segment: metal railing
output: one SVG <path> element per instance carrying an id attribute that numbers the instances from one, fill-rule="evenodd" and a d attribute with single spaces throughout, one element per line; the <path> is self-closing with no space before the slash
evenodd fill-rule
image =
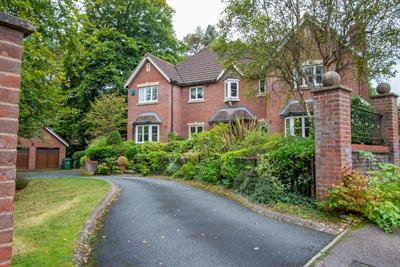
<path id="1" fill-rule="evenodd" d="M 376 145 L 380 145 L 384 144 L 382 124 L 382 120 L 383 116 L 381 114 L 373 112 L 372 111 L 355 106 L 351 105 L 351 125 L 352 143 L 359 144 Z"/>

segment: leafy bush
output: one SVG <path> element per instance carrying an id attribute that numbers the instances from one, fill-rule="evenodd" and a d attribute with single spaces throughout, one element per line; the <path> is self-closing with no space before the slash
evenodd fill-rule
<path id="1" fill-rule="evenodd" d="M 81 158 L 85 155 L 85 151 L 77 151 L 73 153 L 72 157 L 74 164 L 73 168 L 78 168 L 83 165 L 80 164 L 81 161 Z"/>
<path id="2" fill-rule="evenodd" d="M 278 178 L 281 183 L 286 187 L 289 192 L 294 192 L 305 195 L 308 195 L 311 187 L 311 181 L 308 175 L 308 166 L 309 162 L 314 156 L 315 152 L 313 139 L 307 138 L 292 137 L 288 138 L 280 137 L 273 142 L 274 148 L 269 150 L 264 154 L 258 167 L 258 172 L 260 176 L 265 175 Z"/>
<path id="3" fill-rule="evenodd" d="M 123 144 L 124 152 L 123 154 L 126 156 L 129 161 L 132 161 L 134 158 L 136 154 L 140 153 L 141 149 L 139 144 L 134 143 L 134 141 L 128 141 Z"/>
<path id="4" fill-rule="evenodd" d="M 222 181 L 223 185 L 229 188 L 233 186 L 233 182 L 245 165 L 246 164 L 242 161 L 238 160 L 238 157 L 246 155 L 247 151 L 246 149 L 242 149 L 240 150 L 227 152 L 221 155 L 221 169 Z"/>
<path id="5" fill-rule="evenodd" d="M 18 177 L 17 177 L 15 181 L 15 189 L 17 190 L 21 190 L 27 187 L 30 181 L 30 180 L 24 178 Z"/>
<path id="6" fill-rule="evenodd" d="M 255 202 L 257 203 L 264 204 L 272 204 L 280 200 L 285 191 L 285 189 L 281 182 L 276 177 L 265 175 L 264 175 L 260 177 L 259 176 L 258 180 L 255 185 L 254 193 L 250 195 L 250 199 Z"/>
<path id="7" fill-rule="evenodd" d="M 168 166 L 169 164 L 169 156 L 167 152 L 163 151 L 155 151 L 153 152 L 137 154 L 136 153 L 135 160 L 135 168 L 134 166 L 135 171 L 142 173 L 143 175 L 154 174 L 162 174 Z"/>
<path id="8" fill-rule="evenodd" d="M 96 174 L 101 174 L 105 175 L 114 174 L 119 174 L 120 172 L 119 166 L 114 158 L 106 158 L 102 163 L 97 166 L 96 170 Z"/>
<path id="9" fill-rule="evenodd" d="M 179 141 L 185 140 L 183 138 L 183 137 L 175 132 L 170 132 L 168 135 L 168 142 Z"/>
<path id="10" fill-rule="evenodd" d="M 212 184 L 216 184 L 220 182 L 221 172 L 221 163 L 219 157 L 214 157 L 216 158 L 208 158 L 200 162 L 198 166 L 198 171 L 194 178 L 197 180 L 207 182 Z"/>
<path id="11" fill-rule="evenodd" d="M 119 131 L 116 130 L 110 133 L 110 134 L 106 136 L 106 145 L 117 145 L 122 144 L 123 140 L 123 139 Z"/>
<path id="12" fill-rule="evenodd" d="M 328 200 L 327 204 L 329 208 L 338 209 L 347 212 L 355 212 L 363 215 L 370 220 L 375 223 L 386 232 L 392 231 L 392 229 L 400 227 L 400 167 L 390 164 L 379 164 L 380 171 L 371 172 L 369 177 L 350 170 L 346 170 L 343 175 L 343 183 L 329 190 Z"/>

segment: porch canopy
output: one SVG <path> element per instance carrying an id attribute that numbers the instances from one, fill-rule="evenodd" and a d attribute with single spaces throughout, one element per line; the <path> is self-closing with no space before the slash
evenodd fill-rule
<path id="1" fill-rule="evenodd" d="M 161 124 L 161 120 L 157 114 L 152 112 L 150 113 L 143 113 L 138 115 L 135 120 L 133 124 L 136 125 L 156 124 Z"/>
<path id="2" fill-rule="evenodd" d="M 282 110 L 281 109 L 280 115 L 284 117 L 292 116 L 305 115 L 306 113 L 306 111 L 303 104 L 302 104 L 297 100 L 290 99 L 288 102 Z M 306 102 L 307 107 L 311 114 L 312 112 L 313 114 L 313 106 L 314 104 L 312 99 L 307 99 Z"/>
<path id="3" fill-rule="evenodd" d="M 251 111 L 244 107 L 226 107 L 219 109 L 211 118 L 209 122 L 212 123 L 227 122 L 231 122 L 237 120 L 235 119 L 246 120 L 251 120 L 256 118 Z"/>

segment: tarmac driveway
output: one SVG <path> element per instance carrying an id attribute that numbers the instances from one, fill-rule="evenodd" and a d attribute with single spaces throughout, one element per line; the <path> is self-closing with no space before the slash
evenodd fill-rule
<path id="1" fill-rule="evenodd" d="M 122 188 L 120 199 L 113 204 L 105 218 L 104 227 L 100 235 L 100 240 L 96 249 L 95 266 L 199 266 L 302 266 L 333 238 L 333 236 L 287 223 L 277 221 L 257 214 L 234 202 L 207 192 L 170 181 L 156 179 L 132 177 L 128 178 L 108 178 Z"/>

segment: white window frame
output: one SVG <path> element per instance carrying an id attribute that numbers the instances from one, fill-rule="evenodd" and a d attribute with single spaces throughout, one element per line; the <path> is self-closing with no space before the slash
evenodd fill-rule
<path id="1" fill-rule="evenodd" d="M 146 63 L 146 72 L 149 72 L 151 69 L 151 65 L 148 61 L 148 63 Z"/>
<path id="2" fill-rule="evenodd" d="M 204 87 L 202 86 L 198 86 L 200 87 L 190 87 L 189 90 L 189 102 L 203 101 L 204 99 Z M 200 98 L 198 98 L 198 92 L 199 90 L 202 91 L 202 97 Z M 193 98 L 192 97 L 192 90 L 195 90 L 196 92 L 195 96 L 197 97 Z"/>
<path id="3" fill-rule="evenodd" d="M 261 96 L 266 94 L 266 89 L 267 85 L 266 84 L 266 80 L 264 79 L 260 79 L 258 82 L 258 95 L 262 95 Z M 260 90 L 262 89 L 261 84 L 262 81 L 264 81 L 264 85 L 263 92 Z"/>
<path id="4" fill-rule="evenodd" d="M 226 79 L 224 83 L 224 97 L 225 101 L 239 101 L 240 89 L 239 79 Z M 236 83 L 237 87 L 236 92 L 237 90 L 236 96 L 232 96 L 232 84 L 233 84 Z"/>
<path id="5" fill-rule="evenodd" d="M 138 88 L 138 103 L 142 104 L 145 103 L 157 103 L 158 99 L 158 85 L 154 85 L 152 86 L 147 86 Z M 150 98 L 149 100 L 147 99 L 148 93 L 149 90 L 150 92 Z"/>
<path id="6" fill-rule="evenodd" d="M 302 133 L 301 137 L 305 138 L 306 137 L 306 133 L 305 120 L 307 117 L 310 120 L 313 120 L 313 116 L 309 117 L 305 115 L 301 115 L 303 116 L 289 116 L 284 118 L 284 133 L 285 137 L 291 136 L 295 136 L 295 129 L 294 125 L 295 119 L 300 118 L 301 118 L 301 127 Z M 289 133 L 288 135 L 287 129 L 287 125 L 289 122 Z M 310 126 L 312 122 L 310 121 Z M 307 128 L 311 128 L 311 125 L 310 127 Z"/>
<path id="7" fill-rule="evenodd" d="M 204 130 L 205 123 L 189 123 L 188 126 L 188 135 L 190 139 L 192 136 L 191 128 L 194 127 L 196 128 L 195 133 L 199 133 L 199 128 L 203 129 L 202 130 L 201 132 L 204 132 L 205 128 Z"/>
<path id="8" fill-rule="evenodd" d="M 322 76 L 323 76 L 325 71 L 324 70 L 323 64 L 310 64 L 306 65 L 303 65 L 302 70 L 304 74 L 307 68 L 312 68 L 312 74 L 313 86 L 322 86 Z M 300 88 L 303 89 L 308 88 L 308 85 L 305 77 L 301 77 L 300 82 Z M 317 69 L 318 67 L 322 67 L 322 74 L 318 74 L 321 75 L 321 82 L 319 83 L 316 82 L 317 73 Z M 297 80 L 299 79 L 297 74 L 295 74 L 294 80 L 294 84 L 295 90 L 297 87 Z"/>
<path id="9" fill-rule="evenodd" d="M 135 125 L 135 143 L 141 144 L 145 142 L 159 142 L 160 134 L 160 130 L 159 125 L 155 124 L 143 124 L 139 125 Z M 157 140 L 153 140 L 152 137 L 152 131 L 153 127 L 157 127 Z M 148 129 L 148 140 L 144 140 L 144 128 L 147 127 Z M 142 135 L 143 140 L 139 141 L 139 130 L 140 126 L 142 130 L 141 136 Z"/>

